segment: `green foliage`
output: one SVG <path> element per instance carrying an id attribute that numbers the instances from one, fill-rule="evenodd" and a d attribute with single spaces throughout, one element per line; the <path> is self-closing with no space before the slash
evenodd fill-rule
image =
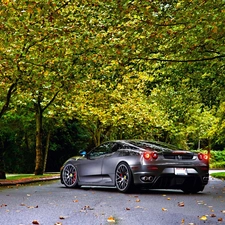
<path id="1" fill-rule="evenodd" d="M 215 172 L 217 173 L 212 173 L 211 176 L 216 178 L 224 180 L 225 178 L 225 172 Z"/>
<path id="2" fill-rule="evenodd" d="M 225 150 L 221 151 L 210 151 L 210 168 L 225 168 Z"/>
<path id="3" fill-rule="evenodd" d="M 52 174 L 52 173 L 50 174 L 45 174 L 37 176 L 35 176 L 32 174 L 6 174 L 7 181 L 8 180 L 18 180 L 20 181 L 24 179 L 24 180 L 28 179 L 33 180 L 41 178 L 41 179 L 44 178 L 49 178 L 59 176 L 59 174 L 54 174 L 56 173 Z"/>
<path id="4" fill-rule="evenodd" d="M 79 151 L 83 149 L 87 149 L 91 147 L 93 147 L 90 136 L 89 132 L 83 128 L 79 122 L 74 120 L 75 121 L 69 120 L 71 121 L 67 121 L 59 127 L 54 129 L 54 131 L 52 131 L 51 138 L 50 148 L 48 160 L 46 167 L 46 170 L 51 172 L 54 171 L 59 171 L 59 169 L 66 160 L 70 157 L 77 155 L 79 155 Z"/>
<path id="5" fill-rule="evenodd" d="M 82 149 L 84 142 L 96 145 L 107 139 L 139 138 L 160 140 L 175 144 L 188 150 L 190 141 L 200 148 L 220 146 L 219 149 L 224 149 L 225 122 L 224 92 L 225 80 L 224 67 L 225 47 L 225 29 L 223 23 L 225 19 L 224 1 L 198 1 L 148 1 L 106 0 L 60 1 L 54 0 L 45 2 L 40 0 L 28 1 L 24 0 L 18 1 L 2 0 L 0 7 L 0 118 L 5 121 L 0 131 L 12 142 L 8 148 L 3 140 L 0 151 L 6 156 L 7 169 L 12 168 L 14 161 L 10 158 L 12 153 L 19 159 L 26 154 L 20 162 L 27 163 L 25 156 L 33 158 L 36 137 L 37 162 L 42 163 L 41 155 L 44 151 L 45 134 L 51 132 L 50 150 L 62 152 L 67 156 L 67 149 Z M 79 121 L 73 140 L 73 123 L 70 128 L 67 124 L 74 120 Z M 9 133 L 7 129 L 11 130 L 18 139 Z M 58 132 L 61 137 L 55 137 Z M 36 115 L 36 129 L 34 129 Z"/>
<path id="6" fill-rule="evenodd" d="M 211 151 L 211 158 L 213 161 L 217 161 L 217 162 L 221 161 L 225 161 L 225 150 L 221 151 Z"/>
<path id="7" fill-rule="evenodd" d="M 224 169 L 225 167 L 225 162 L 223 161 L 217 162 L 213 162 L 213 160 L 210 164 L 210 168 L 213 169 Z"/>

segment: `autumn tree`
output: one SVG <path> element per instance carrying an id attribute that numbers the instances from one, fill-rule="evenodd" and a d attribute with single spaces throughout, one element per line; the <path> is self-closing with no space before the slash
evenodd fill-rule
<path id="1" fill-rule="evenodd" d="M 71 71 L 75 62 L 76 58 L 70 49 L 69 42 L 75 37 L 68 31 L 66 9 L 70 1 L 61 3 L 55 2 L 50 2 L 46 3 L 38 1 L 28 2 L 27 1 L 13 2 L 5 1 L 1 7 L 2 19 L 1 23 L 4 31 L 1 36 L 4 42 L 2 49 L 1 61 L 7 66 L 11 63 L 15 66 L 12 68 L 14 76 L 12 78 L 14 82 L 18 79 L 15 74 L 20 74 L 21 78 L 20 80 L 19 95 L 17 99 L 17 103 L 22 103 L 25 109 L 34 112 L 36 123 L 36 159 L 35 174 L 43 174 L 43 149 L 42 145 L 43 127 L 43 120 L 44 112 L 57 100 L 62 103 L 62 89 L 66 92 L 73 81 Z M 67 32 L 72 36 L 67 38 Z M 51 110 L 54 110 L 54 106 Z"/>
<path id="2" fill-rule="evenodd" d="M 212 109 L 216 105 L 221 111 L 224 100 L 223 93 L 218 87 L 223 86 L 224 82 L 223 62 L 224 56 L 224 1 L 179 1 L 146 1 L 108 0 L 102 1 L 92 0 L 76 1 L 70 0 L 61 2 L 54 0 L 45 2 L 41 1 L 15 1 L 3 0 L 1 6 L 1 47 L 0 64 L 5 74 L 8 90 L 11 84 L 21 84 L 16 88 L 19 94 L 16 101 L 26 109 L 34 113 L 36 121 L 36 161 L 35 174 L 43 174 L 43 151 L 42 142 L 43 118 L 62 112 L 70 118 L 75 117 L 89 127 L 96 144 L 100 143 L 102 138 L 130 136 L 134 135 L 134 130 L 140 131 L 139 136 L 158 136 L 164 132 L 174 135 L 176 130 L 183 130 L 178 121 L 191 125 L 189 114 L 193 114 L 192 107 L 198 111 L 201 107 Z M 187 106 L 188 99 L 186 93 L 194 95 L 191 106 Z M 213 89 L 208 96 L 212 96 L 212 101 L 206 96 L 210 87 L 213 80 Z M 125 126 L 130 129 L 122 130 Z M 5 105 L 1 99 L 1 106 Z"/>

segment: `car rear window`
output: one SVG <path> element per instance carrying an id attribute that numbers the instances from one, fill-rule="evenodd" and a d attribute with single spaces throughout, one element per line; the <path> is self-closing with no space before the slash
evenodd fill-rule
<path id="1" fill-rule="evenodd" d="M 133 145 L 135 145 L 140 148 L 146 149 L 148 148 L 153 149 L 157 151 L 166 151 L 177 150 L 179 149 L 175 146 L 160 142 L 143 141 L 130 141 L 129 143 Z"/>

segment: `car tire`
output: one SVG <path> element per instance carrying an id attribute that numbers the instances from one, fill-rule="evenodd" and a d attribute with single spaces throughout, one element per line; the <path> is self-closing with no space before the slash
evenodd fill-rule
<path id="1" fill-rule="evenodd" d="M 68 187 L 73 188 L 78 187 L 78 173 L 77 168 L 72 164 L 70 163 L 65 165 L 62 171 L 62 180 L 65 186 Z"/>
<path id="2" fill-rule="evenodd" d="M 199 192 L 204 190 L 204 186 L 199 187 L 201 186 L 193 188 L 183 188 L 182 191 L 186 194 L 195 194 Z"/>
<path id="3" fill-rule="evenodd" d="M 115 185 L 118 190 L 125 193 L 131 190 L 133 185 L 133 181 L 132 174 L 131 170 L 128 164 L 124 162 L 122 162 L 117 165 L 115 175 Z"/>

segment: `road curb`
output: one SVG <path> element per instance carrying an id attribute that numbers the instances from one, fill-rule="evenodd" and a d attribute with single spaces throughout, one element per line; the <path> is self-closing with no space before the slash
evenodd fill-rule
<path id="1" fill-rule="evenodd" d="M 19 180 L 1 180 L 0 182 L 0 186 L 8 186 L 17 185 L 26 184 L 38 182 L 47 181 L 56 180 L 60 179 L 60 176 L 54 176 L 50 177 L 40 178 L 34 179 L 36 178 L 32 179 L 26 178 Z"/>

